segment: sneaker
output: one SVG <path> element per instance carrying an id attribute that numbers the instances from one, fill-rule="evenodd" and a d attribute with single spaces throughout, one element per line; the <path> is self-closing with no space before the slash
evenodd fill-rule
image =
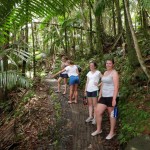
<path id="1" fill-rule="evenodd" d="M 89 123 L 90 122 L 94 119 L 92 117 L 88 117 L 85 122 Z"/>
<path id="2" fill-rule="evenodd" d="M 92 123 L 94 126 L 96 123 L 96 122 L 95 118 L 93 118 Z"/>
<path id="3" fill-rule="evenodd" d="M 61 92 L 57 90 L 56 92 L 55 90 L 55 93 L 59 93 Z"/>
<path id="4" fill-rule="evenodd" d="M 90 135 L 95 136 L 102 133 L 102 129 L 99 133 L 97 130 Z"/>
<path id="5" fill-rule="evenodd" d="M 108 140 L 111 140 L 116 134 L 114 133 L 113 135 L 109 135 L 105 138 Z"/>

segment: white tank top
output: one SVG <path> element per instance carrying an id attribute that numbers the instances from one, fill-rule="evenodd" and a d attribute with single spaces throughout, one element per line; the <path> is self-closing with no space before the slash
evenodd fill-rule
<path id="1" fill-rule="evenodd" d="M 113 80 L 112 73 L 106 76 L 103 76 L 101 80 L 102 80 L 103 85 L 102 86 L 102 97 L 113 97 L 114 91 L 114 84 Z"/>

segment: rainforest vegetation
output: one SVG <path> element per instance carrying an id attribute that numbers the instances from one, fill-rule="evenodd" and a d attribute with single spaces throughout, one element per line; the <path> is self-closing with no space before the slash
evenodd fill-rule
<path id="1" fill-rule="evenodd" d="M 8 131 L 9 127 L 18 128 L 25 124 L 24 118 L 26 118 L 27 108 L 28 103 L 34 102 L 36 90 L 40 90 L 37 85 L 52 72 L 56 72 L 60 70 L 61 56 L 63 54 L 74 60 L 82 68 L 80 90 L 83 90 L 86 81 L 85 77 L 89 69 L 88 64 L 90 60 L 95 60 L 98 64 L 98 68 L 103 74 L 105 70 L 105 60 L 110 57 L 115 59 L 115 67 L 120 76 L 120 90 L 118 139 L 121 145 L 126 143 L 134 137 L 144 134 L 150 134 L 150 0 L 0 0 L 0 147 L 5 149 L 12 137 L 10 136 L 14 130 Z M 13 139 L 14 143 L 24 137 L 24 131 L 20 128 Z M 56 105 L 55 107 L 60 108 Z"/>

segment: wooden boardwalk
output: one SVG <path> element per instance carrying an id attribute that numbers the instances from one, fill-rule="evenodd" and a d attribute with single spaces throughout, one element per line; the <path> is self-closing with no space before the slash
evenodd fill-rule
<path id="1" fill-rule="evenodd" d="M 67 131 L 67 127 L 68 129 L 70 128 L 69 132 L 64 136 L 68 137 L 65 141 L 65 146 L 62 146 L 61 150 L 119 150 L 118 146 L 119 144 L 117 140 L 117 137 L 115 137 L 111 140 L 105 140 L 105 138 L 107 135 L 109 131 L 109 119 L 106 112 L 106 114 L 105 114 L 102 125 L 102 130 L 103 130 L 102 134 L 94 137 L 91 136 L 91 133 L 96 130 L 96 125 L 92 125 L 91 123 L 85 123 L 85 121 L 88 116 L 88 106 L 83 105 L 82 100 L 82 94 L 83 93 L 79 92 L 79 99 L 78 104 L 68 104 L 68 92 L 65 96 L 60 93 L 58 94 L 57 95 L 60 101 L 63 112 L 62 116 L 66 118 L 67 121 L 66 126 L 66 133 Z M 56 80 L 49 80 L 48 78 L 47 82 L 49 82 L 50 86 L 51 89 L 55 91 L 56 89 L 57 91 L 57 84 Z M 69 88 L 68 91 L 69 93 Z"/>

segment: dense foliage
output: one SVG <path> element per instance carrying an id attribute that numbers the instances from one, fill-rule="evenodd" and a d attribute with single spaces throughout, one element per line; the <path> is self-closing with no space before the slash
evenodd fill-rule
<path id="1" fill-rule="evenodd" d="M 149 120 L 150 105 L 149 100 L 150 96 L 149 92 L 150 76 L 150 22 L 149 18 L 150 12 L 150 0 L 114 0 L 110 1 L 106 0 L 12 0 L 0 0 L 0 57 L 0 97 L 1 109 L 3 109 L 10 104 L 8 94 L 19 87 L 32 88 L 31 79 L 37 76 L 43 77 L 48 72 L 53 71 L 55 72 L 59 70 L 60 62 L 60 55 L 64 54 L 73 59 L 75 63 L 80 65 L 82 69 L 80 77 L 81 81 L 80 88 L 84 87 L 86 79 L 86 74 L 89 69 L 88 64 L 90 60 L 94 60 L 98 62 L 98 69 L 103 73 L 105 70 L 105 60 L 109 57 L 114 57 L 116 64 L 116 68 L 120 75 L 120 102 L 119 106 L 120 111 L 119 126 L 119 139 L 121 143 L 125 143 L 133 137 L 145 133 L 150 133 L 149 129 L 150 125 Z"/>

